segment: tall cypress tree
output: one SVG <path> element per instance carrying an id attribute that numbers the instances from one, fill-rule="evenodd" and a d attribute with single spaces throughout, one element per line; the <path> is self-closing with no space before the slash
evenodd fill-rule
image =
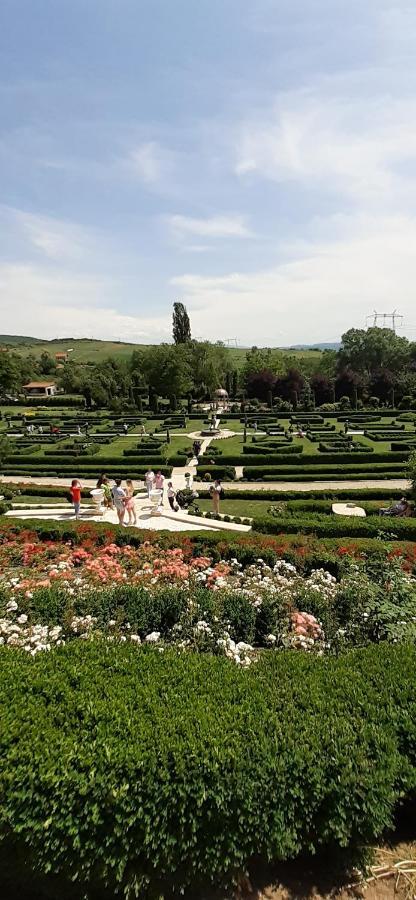
<path id="1" fill-rule="evenodd" d="M 181 344 L 191 342 L 191 333 L 190 320 L 185 306 L 180 302 L 175 302 L 173 305 L 173 337 L 175 344 Z"/>

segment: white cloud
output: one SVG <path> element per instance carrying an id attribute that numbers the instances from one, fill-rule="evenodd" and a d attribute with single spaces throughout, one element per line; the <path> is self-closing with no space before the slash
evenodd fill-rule
<path id="1" fill-rule="evenodd" d="M 76 223 L 49 216 L 31 213 L 27 211 L 0 204 L 0 230 L 4 237 L 2 241 L 3 249 L 6 245 L 6 240 L 13 240 L 15 247 L 22 246 L 22 256 L 35 255 L 40 255 L 56 262 L 67 260 L 79 260 L 87 257 L 92 253 L 98 242 L 96 232 Z"/>
<path id="2" fill-rule="evenodd" d="M 166 218 L 173 235 L 181 238 L 190 235 L 195 235 L 207 238 L 234 238 L 232 237 L 245 238 L 251 236 L 252 233 L 248 227 L 244 217 L 239 215 L 229 216 L 220 215 L 211 217 L 199 218 L 189 217 L 181 215 L 173 215 Z"/>
<path id="3" fill-rule="evenodd" d="M 131 172 L 141 180 L 145 184 L 151 186 L 156 184 L 166 177 L 171 168 L 171 160 L 169 154 L 156 140 L 143 143 L 131 150 L 126 161 L 127 166 Z"/>
<path id="4" fill-rule="evenodd" d="M 44 268 L 36 266 L 3 264 L 0 268 L 0 294 L 2 298 L 2 328 L 4 333 L 23 333 L 48 339 L 59 336 L 90 337 L 101 339 L 146 342 L 169 340 L 171 336 L 171 315 L 149 317 L 127 315 L 117 309 L 118 284 L 98 277 L 76 275 L 61 269 Z"/>
<path id="5" fill-rule="evenodd" d="M 212 340 L 237 335 L 242 343 L 276 345 L 337 339 L 349 327 L 364 327 L 366 314 L 377 308 L 389 308 L 399 303 L 401 312 L 408 315 L 409 326 L 414 306 L 414 286 L 416 279 L 416 221 L 410 217 L 370 218 L 353 216 L 335 220 L 336 240 L 331 233 L 331 222 L 327 221 L 327 234 L 317 242 L 311 241 L 286 245 L 286 260 L 269 269 L 252 273 L 237 272 L 218 277 L 188 274 L 172 279 L 174 286 L 181 289 L 181 295 L 189 310 L 194 331 Z"/>
<path id="6" fill-rule="evenodd" d="M 65 258 L 82 256 L 86 251 L 87 234 L 86 230 L 78 226 L 50 217 L 35 215 L 18 210 L 14 210 L 16 223 L 20 225 L 30 243 L 48 257 L 57 260 Z"/>
<path id="7" fill-rule="evenodd" d="M 326 83 L 315 88 L 279 96 L 271 109 L 253 116 L 241 124 L 235 137 L 235 172 L 241 177 L 252 176 L 290 183 L 296 182 L 312 190 L 337 194 L 361 204 L 398 204 L 409 199 L 409 186 L 414 199 L 416 195 L 416 173 L 409 168 L 416 154 L 416 103 L 413 98 L 397 99 L 389 93 L 369 96 L 359 94 L 360 87 L 353 78 L 343 82 Z"/>

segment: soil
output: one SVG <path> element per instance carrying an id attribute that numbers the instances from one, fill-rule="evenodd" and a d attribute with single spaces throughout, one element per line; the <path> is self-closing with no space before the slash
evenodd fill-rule
<path id="1" fill-rule="evenodd" d="M 191 896 L 185 895 L 187 900 L 355 900 L 416 900 L 416 843 L 404 841 L 393 846 L 383 846 L 376 850 L 372 870 L 375 874 L 378 867 L 382 867 L 387 876 L 371 880 L 371 871 L 368 880 L 362 880 L 334 869 L 329 858 L 327 868 L 322 858 L 309 864 L 298 861 L 276 867 L 273 873 L 254 874 L 250 880 L 242 878 L 239 889 L 233 892 L 209 892 Z M 405 860 L 412 860 L 412 864 L 405 868 L 414 868 L 415 874 L 407 877 L 404 874 L 398 877 L 394 865 Z"/>

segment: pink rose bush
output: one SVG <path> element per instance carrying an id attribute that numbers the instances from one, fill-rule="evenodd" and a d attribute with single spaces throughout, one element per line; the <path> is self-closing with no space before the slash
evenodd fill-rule
<path id="1" fill-rule="evenodd" d="M 32 655 L 72 641 L 100 639 L 132 643 L 139 648 L 151 647 L 162 653 L 166 645 L 174 645 L 179 652 L 195 651 L 222 654 L 246 668 L 266 650 L 296 650 L 320 655 L 379 640 L 416 640 L 416 580 L 398 560 L 388 561 L 375 580 L 374 571 L 353 560 L 338 579 L 322 568 L 305 575 L 281 558 L 270 564 L 260 557 L 245 567 L 236 559 L 215 561 L 207 555 L 192 556 L 192 545 L 166 548 L 157 543 L 145 542 L 138 547 L 119 546 L 111 540 L 102 545 L 86 541 L 79 547 L 68 541 L 49 541 L 23 535 L 6 538 L 0 544 L 0 644 L 26 651 Z"/>

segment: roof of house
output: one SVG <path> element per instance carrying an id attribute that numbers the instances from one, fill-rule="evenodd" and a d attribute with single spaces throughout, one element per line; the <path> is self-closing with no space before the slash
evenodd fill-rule
<path id="1" fill-rule="evenodd" d="M 35 381 L 25 384 L 23 387 L 28 389 L 33 388 L 40 388 L 55 387 L 57 383 L 50 381 Z"/>
<path id="2" fill-rule="evenodd" d="M 64 352 L 57 352 L 55 355 L 56 358 L 67 357 L 68 353 L 66 351 Z"/>

